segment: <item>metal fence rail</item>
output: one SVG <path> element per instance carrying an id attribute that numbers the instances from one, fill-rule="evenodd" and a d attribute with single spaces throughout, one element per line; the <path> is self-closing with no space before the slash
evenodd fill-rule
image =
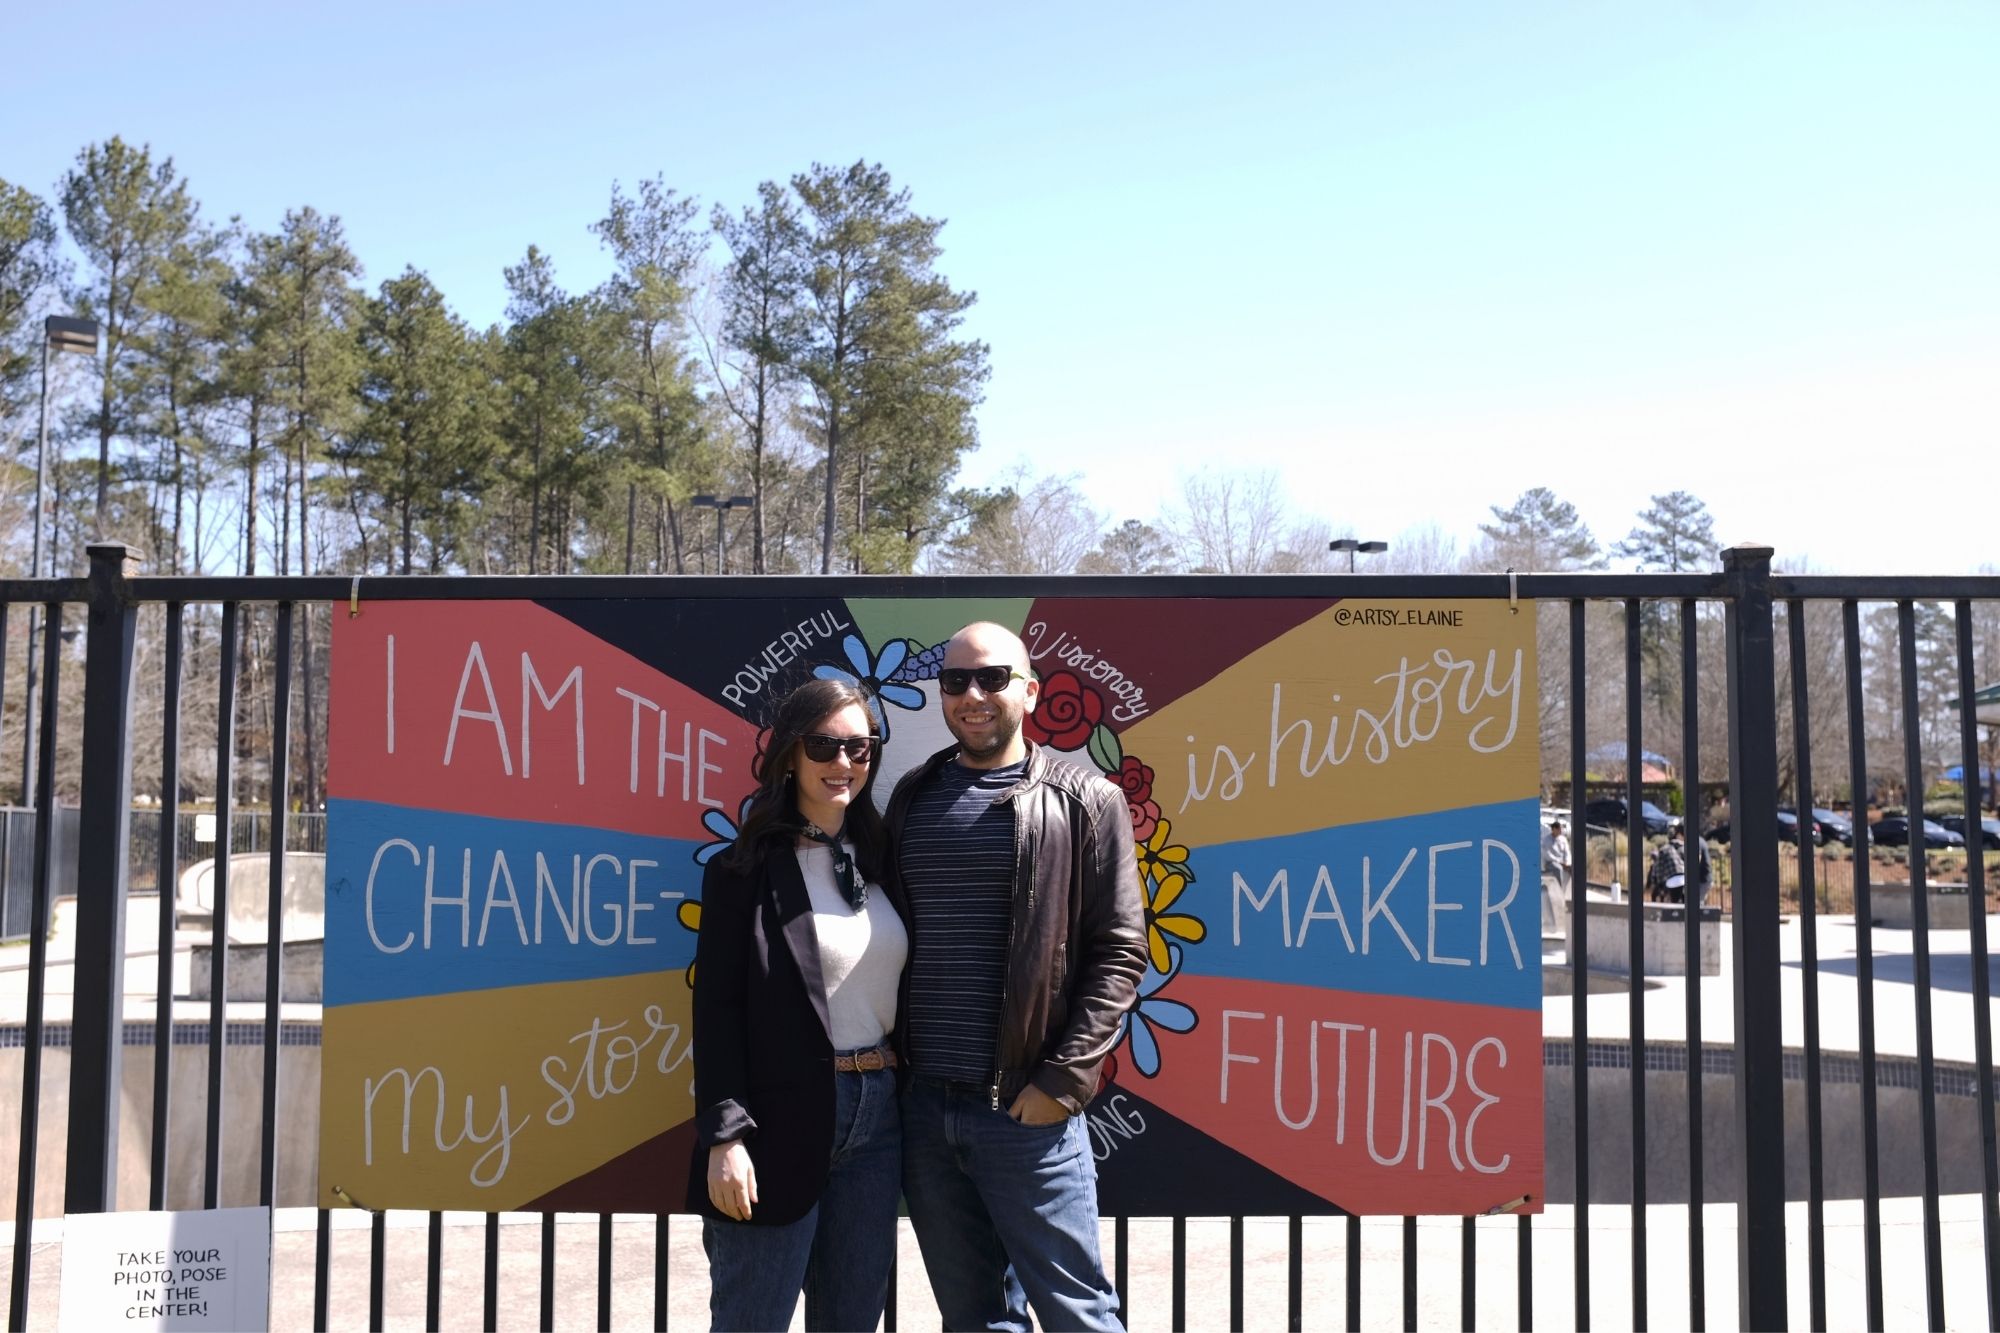
<path id="1" fill-rule="evenodd" d="M 1976 773 L 1974 602 L 2000 600 L 2000 578 L 1790 578 L 1773 576 L 1768 549 L 1732 548 L 1715 574 L 1635 575 L 1166 577 L 1065 580 L 886 578 L 861 579 L 869 596 L 1014 595 L 1444 598 L 1524 598 L 1557 608 L 1569 627 L 1567 660 L 1541 663 L 1567 679 L 1569 790 L 1587 790 L 1588 607 L 1609 602 L 1620 611 L 1626 754 L 1637 757 L 1647 736 L 1680 728 L 1682 804 L 1700 837 L 1700 686 L 1703 636 L 1720 633 L 1726 658 L 1734 1053 L 1704 1044 L 1701 985 L 1686 986 L 1684 1042 L 1647 1042 L 1641 911 L 1627 912 L 1624 1057 L 1632 1150 L 1628 1180 L 1592 1160 L 1593 1071 L 1616 1043 L 1591 1041 L 1584 894 L 1569 898 L 1569 1037 L 1545 1039 L 1545 1060 L 1571 1079 L 1572 1321 L 1646 1327 L 1659 1313 L 1648 1260 L 1685 1245 L 1686 1323 L 1706 1326 L 1704 1199 L 1733 1198 L 1737 1215 L 1736 1315 L 1745 1327 L 1781 1328 L 1799 1312 L 1817 1328 L 1828 1320 L 1827 1060 L 1823 1051 L 1821 868 L 1809 853 L 1795 857 L 1804 1046 L 1785 1050 L 1781 899 L 1779 617 L 1783 615 L 1797 808 L 1813 800 L 1807 662 L 1817 653 L 1844 663 L 1849 785 L 1858 796 L 1869 784 L 1859 605 L 1884 600 L 1897 606 L 1904 768 L 1913 821 L 1924 816 L 1913 603 L 1946 600 L 1954 611 L 1960 761 Z M 820 579 L 620 578 L 126 578 L 124 547 L 92 546 L 89 580 L 0 581 L 0 635 L 13 605 L 38 606 L 43 620 L 33 808 L 54 809 L 64 616 L 87 613 L 74 1019 L 66 1035 L 70 1074 L 64 1208 L 82 1213 L 114 1208 L 123 1021 L 120 985 L 132 831 L 131 712 L 160 707 L 165 729 L 158 831 L 143 858 L 161 888 L 148 1207 L 167 1207 L 172 1134 L 166 1088 L 177 1045 L 173 1006 L 171 887 L 187 850 L 179 800 L 186 609 L 220 603 L 215 857 L 222 866 L 243 837 L 233 799 L 241 612 L 252 605 L 274 622 L 272 791 L 286 791 L 293 632 L 300 603 L 376 600 L 582 597 L 616 599 L 785 597 L 824 592 Z M 263 1048 L 255 1197 L 277 1201 L 281 950 L 269 956 L 261 1023 L 228 1023 L 224 937 L 230 876 L 217 876 L 212 986 L 201 1038 L 208 1094 L 200 1197 L 207 1207 L 227 1203 L 224 1164 L 247 1153 L 223 1112 L 223 1050 L 235 1028 L 250 1028 Z M 1856 818 L 1853 883 L 1863 1279 L 1867 1325 L 1881 1328 L 1885 1316 L 1881 1099 L 1886 1063 L 1878 1048 L 1873 890 L 1867 819 Z M 27 1327 L 48 971 L 54 821 L 34 820 L 28 974 L 9 1328 Z M 1937 1063 L 1924 856 L 1911 848 L 1916 1099 L 1919 1104 L 1924 1300 L 1930 1326 L 1944 1325 L 1938 1086 L 1958 1076 Z M 1968 857 L 1985 1317 L 2000 1324 L 2000 1221 L 1983 857 Z M 1474 1326 L 1482 1274 L 1505 1271 L 1494 1237 L 1512 1234 L 1518 1326 L 1536 1321 L 1536 1220 L 1524 1214 L 1505 1230 L 1465 1218 L 1458 1229 L 1459 1322 Z M 1362 1221 L 1346 1219 L 1341 1263 L 1346 1327 L 1395 1317 L 1415 1328 L 1423 1290 L 1443 1276 L 1420 1271 L 1418 1218 L 1403 1218 L 1399 1292 L 1364 1290 Z M 1646 1145 L 1674 1127 L 1646 1097 L 1651 1070 L 1686 1071 L 1685 1234 L 1661 1235 Z M 1679 716 L 1646 716 L 1641 646 L 1649 616 L 1678 629 Z M 1721 1184 L 1704 1171 L 1705 1086 L 1720 1066 L 1736 1079 L 1732 1172 Z M 1807 1311 L 1788 1308 L 1787 1157 L 1805 1158 Z M 131 680 L 138 607 L 163 607 L 165 684 L 159 699 L 134 700 Z M 558 1268 L 557 1219 L 542 1217 L 535 1301 L 543 1327 L 555 1321 L 557 1289 L 590 1279 Z M 1329 1315 L 1306 1307 L 1306 1227 L 1287 1218 L 1287 1325 L 1323 1326 Z M 1627 763 L 1623 872 L 1635 898 L 1646 873 L 1640 765 Z M 425 1321 L 438 1328 L 448 1275 L 442 1215 L 430 1213 L 425 1230 Z M 1188 1323 L 1189 1218 L 1170 1219 L 1169 1322 Z M 485 1218 L 480 1286 L 486 1327 L 501 1317 L 501 1218 Z M 369 1324 L 384 1324 L 389 1219 L 377 1212 L 369 1221 Z M 314 1240 L 313 1322 L 327 1327 L 335 1224 L 321 1208 Z M 1245 1323 L 1245 1218 L 1229 1219 L 1227 1295 L 1231 1326 Z M 595 1295 L 598 1327 L 612 1322 L 614 1223 L 598 1217 Z M 671 1277 L 668 1218 L 653 1225 L 653 1322 L 666 1328 Z M 1110 1266 L 1131 1310 L 1133 1220 L 1115 1218 Z M 1629 1308 L 1593 1309 L 1592 1274 L 1626 1264 Z M 266 837 L 272 938 L 280 938 L 285 836 Z M 1838 643 L 1814 642 L 1805 611 L 1828 602 L 1840 610 Z M 1803 1083 L 1805 1133 L 1794 1140 L 1785 1112 L 1787 1075 Z M 1701 956 L 1700 913 L 1680 914 L 1688 959 Z M 1622 1227 L 1590 1225 L 1609 1197 L 1627 1204 Z M 1977 828 L 1978 784 L 1967 784 L 1963 812 Z"/>

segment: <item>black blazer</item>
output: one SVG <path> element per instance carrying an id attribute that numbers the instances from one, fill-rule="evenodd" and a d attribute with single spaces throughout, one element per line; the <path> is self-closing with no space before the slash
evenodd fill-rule
<path id="1" fill-rule="evenodd" d="M 808 892 L 794 855 L 781 844 L 771 849 L 756 872 L 746 875 L 711 860 L 705 868 L 693 998 L 693 1039 L 696 1140 L 687 1185 L 687 1211 L 723 1220 L 707 1196 L 707 1157 L 714 1143 L 742 1138 L 755 1168 L 758 1193 L 750 1224 L 780 1225 L 800 1219 L 819 1199 L 827 1177 L 832 1146 L 835 1093 L 827 1003 Z"/>

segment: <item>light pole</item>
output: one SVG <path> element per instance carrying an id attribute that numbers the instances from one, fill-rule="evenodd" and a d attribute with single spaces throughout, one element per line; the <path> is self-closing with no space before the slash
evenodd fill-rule
<path id="1" fill-rule="evenodd" d="M 726 573 L 726 555 L 724 541 L 724 515 L 726 510 L 752 507 L 755 502 L 753 497 L 746 496 L 722 497 L 710 494 L 693 496 L 690 503 L 695 507 L 715 509 L 717 516 L 717 573 Z"/>
<path id="2" fill-rule="evenodd" d="M 100 327 L 95 320 L 52 315 L 45 318 L 42 350 L 40 412 L 31 554 L 30 578 L 40 578 L 46 489 L 49 410 L 49 365 L 52 352 L 72 351 L 95 356 L 98 350 Z M 38 733 L 35 716 L 37 688 L 37 653 L 39 630 L 39 608 L 31 604 L 26 673 L 22 782 L 22 805 L 32 805 Z"/>
<path id="3" fill-rule="evenodd" d="M 1388 544 L 1384 541 L 1374 540 L 1364 541 L 1351 538 L 1343 538 L 1330 541 L 1328 550 L 1338 552 L 1345 551 L 1348 555 L 1349 573 L 1355 572 L 1356 552 L 1372 554 L 1387 552 Z"/>

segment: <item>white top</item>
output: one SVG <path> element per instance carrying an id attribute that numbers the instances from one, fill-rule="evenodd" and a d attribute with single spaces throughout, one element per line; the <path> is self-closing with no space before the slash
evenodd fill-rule
<path id="1" fill-rule="evenodd" d="M 870 885 L 863 911 L 856 913 L 841 892 L 833 871 L 831 849 L 818 843 L 794 849 L 811 901 L 833 1045 L 838 1052 L 879 1046 L 895 1027 L 898 985 L 908 952 L 908 937 L 903 923 L 879 885 Z"/>

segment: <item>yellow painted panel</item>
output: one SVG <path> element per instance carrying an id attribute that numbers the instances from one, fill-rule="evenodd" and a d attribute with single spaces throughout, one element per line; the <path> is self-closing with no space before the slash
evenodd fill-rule
<path id="1" fill-rule="evenodd" d="M 330 1007 L 324 1019 L 320 1196 L 322 1206 L 341 1206 L 335 1186 L 367 1208 L 514 1209 L 628 1151 L 692 1116 L 691 992 L 680 970 L 660 973 Z"/>
<path id="2" fill-rule="evenodd" d="M 1122 734 L 1123 748 L 1153 768 L 1155 799 L 1177 845 L 1196 847 L 1529 797 L 1539 790 L 1538 733 L 1533 604 L 1484 601 L 1343 601 L 1246 657 Z"/>

